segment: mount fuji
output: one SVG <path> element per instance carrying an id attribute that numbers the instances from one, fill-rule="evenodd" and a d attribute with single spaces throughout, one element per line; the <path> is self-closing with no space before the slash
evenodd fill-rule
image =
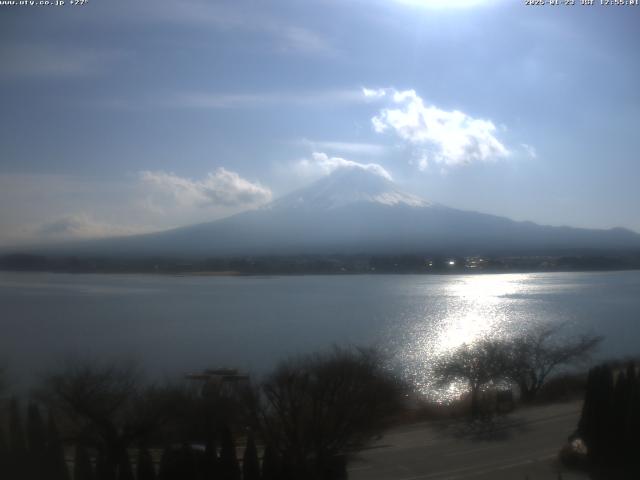
<path id="1" fill-rule="evenodd" d="M 384 172 L 358 166 L 339 168 L 307 187 L 284 196 L 262 207 L 219 220 L 157 233 L 82 242 L 73 245 L 74 254 L 129 255 L 168 255 L 192 257 L 246 255 L 359 254 L 410 253 L 461 255 L 516 255 L 563 254 L 570 252 L 640 249 L 640 235 L 624 228 L 600 230 L 538 225 L 530 222 L 519 222 L 498 216 L 450 208 L 404 192 Z"/>

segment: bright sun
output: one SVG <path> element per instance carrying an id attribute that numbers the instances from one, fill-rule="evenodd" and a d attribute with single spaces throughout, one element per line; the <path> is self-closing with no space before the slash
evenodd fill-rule
<path id="1" fill-rule="evenodd" d="M 491 3 L 492 0 L 396 0 L 397 2 L 406 4 L 431 8 L 460 8 L 469 7 L 477 5 Z"/>

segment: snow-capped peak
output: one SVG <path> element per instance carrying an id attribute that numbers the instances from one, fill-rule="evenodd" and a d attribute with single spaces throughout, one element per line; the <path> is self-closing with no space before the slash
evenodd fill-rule
<path id="1" fill-rule="evenodd" d="M 307 187 L 289 194 L 270 204 L 267 208 L 276 209 L 292 208 L 299 209 L 317 209 L 328 210 L 358 203 L 374 203 L 391 206 L 402 205 L 413 207 L 421 207 L 430 206 L 431 203 L 417 196 L 402 192 L 392 180 L 373 171 L 355 167 L 338 169 Z"/>

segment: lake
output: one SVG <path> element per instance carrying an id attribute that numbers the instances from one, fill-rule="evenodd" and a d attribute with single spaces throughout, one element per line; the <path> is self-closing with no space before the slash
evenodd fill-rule
<path id="1" fill-rule="evenodd" d="M 567 333 L 591 332 L 606 336 L 599 356 L 616 356 L 640 353 L 640 271 L 621 272 L 470 275 L 372 275 L 243 277 L 21 273 L 0 272 L 0 358 L 7 368 L 14 389 L 26 388 L 39 373 L 54 367 L 70 356 L 87 356 L 103 358 L 129 358 L 139 361 L 149 375 L 171 377 L 208 368 L 224 366 L 238 367 L 255 374 L 264 373 L 286 356 L 321 349 L 334 344 L 376 345 L 387 352 L 392 361 L 420 383 L 425 381 L 422 373 L 431 356 L 483 335 L 501 336 L 513 334 L 538 322 L 563 322 Z"/>

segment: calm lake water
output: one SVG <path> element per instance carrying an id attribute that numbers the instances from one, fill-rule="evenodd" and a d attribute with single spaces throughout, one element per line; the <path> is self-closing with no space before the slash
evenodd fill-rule
<path id="1" fill-rule="evenodd" d="M 425 381 L 421 373 L 430 356 L 482 335 L 508 335 L 538 322 L 564 322 L 568 332 L 591 332 L 606 335 L 600 356 L 640 354 L 640 272 L 631 272 L 422 276 L 411 275 L 242 277 L 184 277 L 139 275 L 80 275 L 0 272 L 0 358 L 8 369 L 14 389 L 26 388 L 39 372 L 48 370 L 70 355 L 112 358 L 126 357 L 138 360 L 149 374 L 173 376 L 210 367 L 235 366 L 257 374 L 265 372 L 287 355 L 316 350 L 335 344 L 376 345 L 386 350 L 395 363 L 419 382 Z"/>

